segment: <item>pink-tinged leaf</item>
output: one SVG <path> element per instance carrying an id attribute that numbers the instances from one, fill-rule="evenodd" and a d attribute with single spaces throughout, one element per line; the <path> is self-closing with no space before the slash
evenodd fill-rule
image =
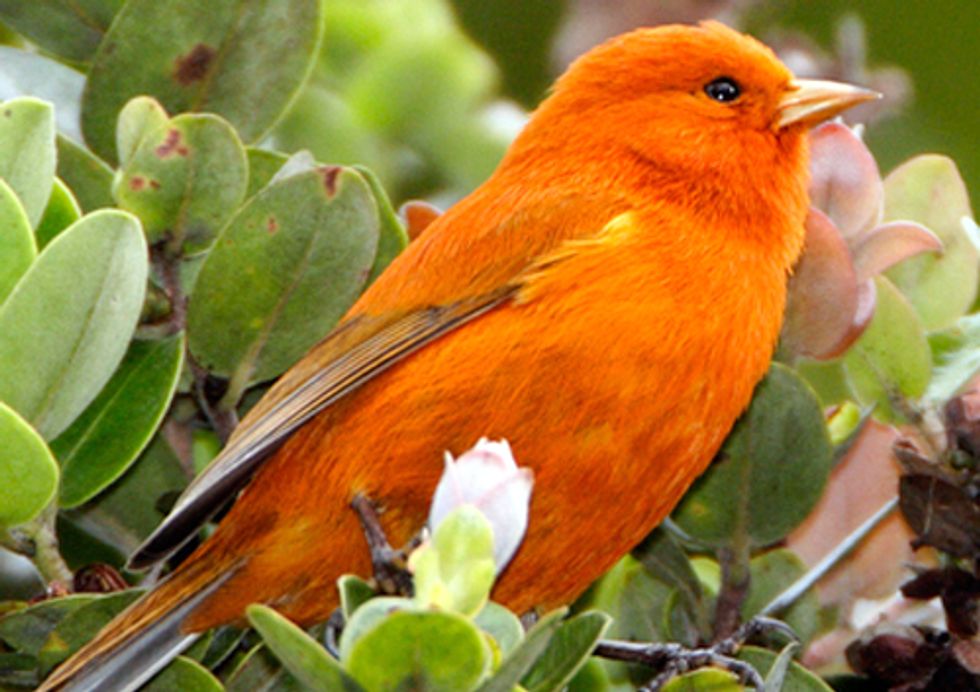
<path id="1" fill-rule="evenodd" d="M 819 359 L 828 359 L 840 354 L 858 336 L 852 334 L 859 301 L 859 284 L 846 242 L 829 218 L 821 212 L 811 209 L 806 222 L 806 238 L 804 252 L 790 280 L 785 321 L 782 334 L 782 345 L 798 355 L 804 355 Z"/>
<path id="2" fill-rule="evenodd" d="M 854 263 L 858 273 L 859 280 L 865 280 L 877 275 L 904 260 L 925 252 L 942 253 L 943 243 L 933 232 L 920 224 L 909 221 L 896 221 L 878 226 L 856 240 L 852 249 Z"/>
<path id="3" fill-rule="evenodd" d="M 893 427 L 869 420 L 832 472 L 822 498 L 805 522 L 788 536 L 788 546 L 801 557 L 807 565 L 814 565 L 898 492 L 898 478 L 901 470 L 890 449 L 901 433 Z M 855 551 L 819 583 L 818 590 L 822 603 L 840 606 L 842 614 L 846 615 L 848 606 L 859 598 L 878 599 L 893 593 L 905 575 L 904 563 L 912 558 L 912 550 L 909 544 L 912 532 L 897 513 L 880 524 Z"/>
<path id="4" fill-rule="evenodd" d="M 883 189 L 879 171 L 875 160 L 865 145 L 846 125 L 831 122 L 823 125 L 813 130 L 810 136 L 810 170 L 811 174 L 810 195 L 812 205 L 827 214 L 846 238 L 856 237 L 873 227 L 878 221 L 882 207 Z"/>
<path id="5" fill-rule="evenodd" d="M 420 200 L 411 200 L 403 204 L 399 210 L 399 214 L 405 222 L 406 230 L 410 240 L 414 240 L 434 221 L 443 213 L 439 208 L 427 202 Z"/>

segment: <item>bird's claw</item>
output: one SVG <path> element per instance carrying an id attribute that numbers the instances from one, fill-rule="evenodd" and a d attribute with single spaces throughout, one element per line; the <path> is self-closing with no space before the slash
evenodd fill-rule
<path id="1" fill-rule="evenodd" d="M 710 646 L 690 649 L 675 643 L 653 643 L 645 644 L 616 641 L 604 641 L 598 645 L 594 654 L 606 658 L 645 665 L 659 671 L 651 681 L 639 689 L 645 692 L 654 692 L 661 689 L 673 677 L 707 666 L 719 667 L 736 675 L 740 683 L 760 691 L 764 689 L 764 681 L 758 671 L 749 663 L 734 658 L 744 644 L 751 641 L 781 638 L 798 641 L 797 635 L 785 623 L 769 618 L 757 617 L 745 623 L 731 636 L 721 640 Z"/>
<path id="2" fill-rule="evenodd" d="M 351 506 L 357 514 L 370 550 L 374 580 L 379 591 L 387 595 L 413 596 L 413 584 L 411 574 L 407 568 L 407 551 L 392 548 L 381 525 L 378 510 L 372 501 L 363 495 L 357 494 L 351 502 Z"/>

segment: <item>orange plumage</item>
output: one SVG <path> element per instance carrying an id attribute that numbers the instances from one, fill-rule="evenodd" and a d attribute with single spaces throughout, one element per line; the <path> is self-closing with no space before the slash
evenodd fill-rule
<path id="1" fill-rule="evenodd" d="M 47 683 L 78 686 L 116 658 L 130 666 L 148 665 L 146 631 L 169 633 L 173 642 L 185 634 L 240 619 L 247 604 L 264 601 L 303 624 L 325 619 L 337 604 L 335 581 L 343 572 L 370 573 L 369 554 L 350 501 L 358 492 L 383 505 L 382 524 L 396 546 L 422 527 L 446 449 L 459 454 L 483 436 L 508 439 L 520 464 L 535 470 L 528 536 L 493 594 L 516 612 L 568 602 L 649 532 L 669 512 L 714 455 L 766 369 L 780 329 L 787 274 L 801 249 L 806 208 L 806 126 L 866 97 L 866 93 L 840 84 L 796 82 L 765 46 L 717 24 L 642 30 L 615 39 L 582 56 L 561 78 L 489 181 L 429 226 L 358 301 L 339 328 L 284 376 L 240 426 L 227 450 L 139 558 L 143 563 L 169 550 L 244 481 L 227 482 L 238 460 L 269 456 L 217 530 L 171 577 L 120 617 Z M 337 396 L 308 420 L 291 414 L 316 410 L 305 398 L 310 388 Z M 282 427 L 298 427 L 271 456 Z M 214 485 L 225 489 L 214 498 L 200 499 Z"/>

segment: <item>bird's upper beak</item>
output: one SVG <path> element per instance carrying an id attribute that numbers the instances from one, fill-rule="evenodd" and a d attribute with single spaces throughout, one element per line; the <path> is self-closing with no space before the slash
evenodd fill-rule
<path id="1" fill-rule="evenodd" d="M 790 84 L 789 89 L 780 101 L 774 127 L 780 129 L 795 123 L 802 123 L 812 125 L 827 119 L 859 103 L 880 98 L 881 94 L 872 90 L 844 83 L 822 80 L 794 79 Z"/>

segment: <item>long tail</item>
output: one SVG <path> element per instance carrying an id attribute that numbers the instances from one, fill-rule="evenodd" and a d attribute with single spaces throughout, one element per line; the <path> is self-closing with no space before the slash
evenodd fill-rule
<path id="1" fill-rule="evenodd" d="M 185 565 L 118 615 L 98 635 L 64 663 L 41 685 L 37 692 L 88 692 L 93 690 L 134 691 L 194 642 L 200 634 L 182 632 L 182 624 L 193 611 L 236 573 L 238 568 L 216 571 L 198 560 Z"/>

